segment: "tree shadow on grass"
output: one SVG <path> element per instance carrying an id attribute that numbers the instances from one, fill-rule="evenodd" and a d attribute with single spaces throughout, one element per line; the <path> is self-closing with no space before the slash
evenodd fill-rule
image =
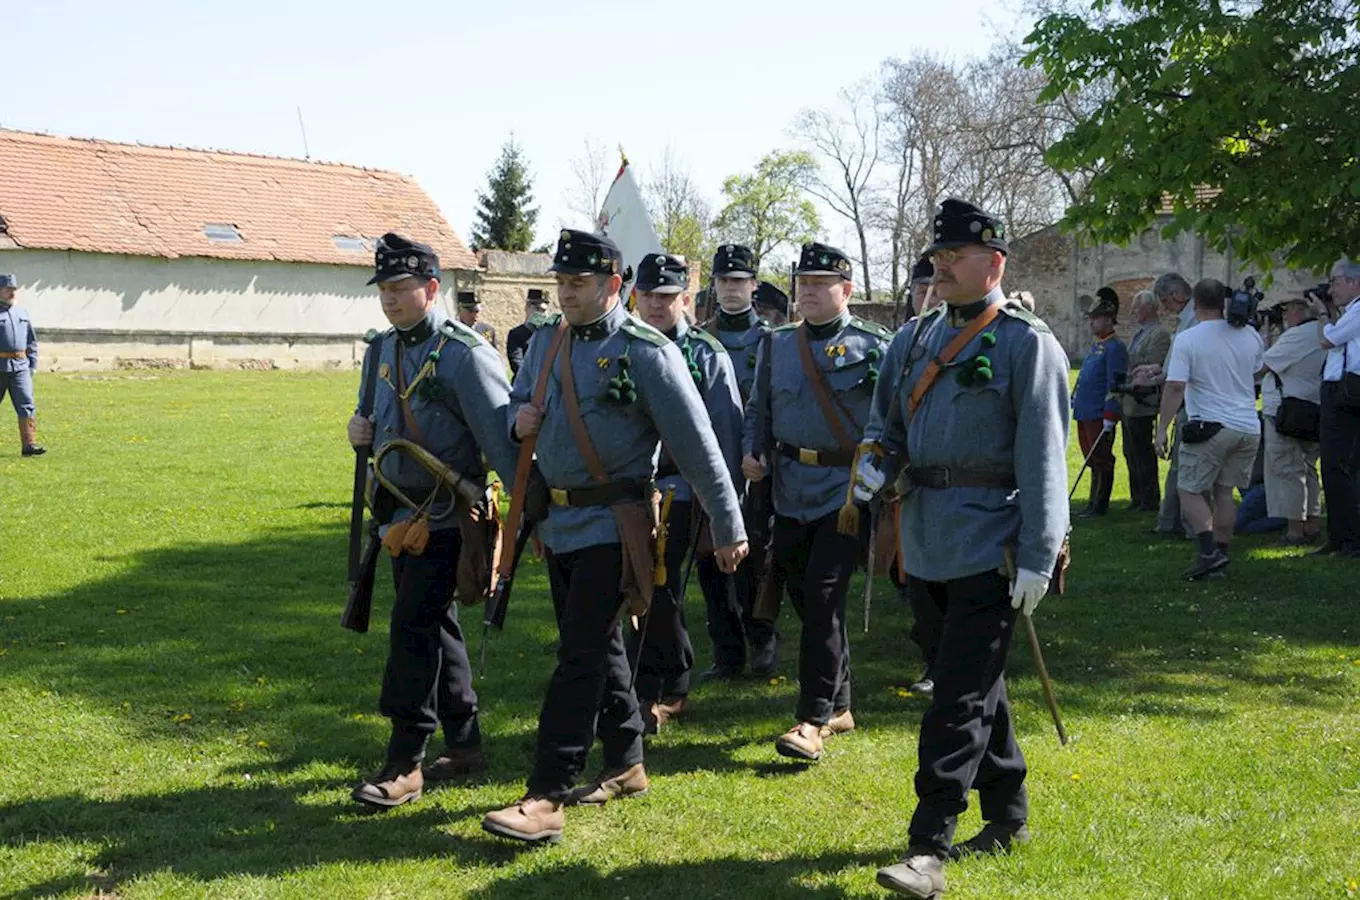
<path id="1" fill-rule="evenodd" d="M 601 870 L 579 861 L 553 870 L 551 879 L 536 873 L 517 874 L 468 893 L 468 900 L 559 900 L 563 898 L 627 897 L 650 900 L 727 900 L 734 897 L 765 898 L 800 898 L 804 900 L 838 900 L 850 895 L 837 885 L 817 884 L 847 868 L 863 869 L 861 878 L 871 885 L 875 867 L 883 864 L 890 854 L 886 850 L 883 855 L 828 854 L 820 856 L 787 856 L 772 860 L 731 858 L 703 860 L 690 863 L 647 863 L 625 868 Z"/>
<path id="2" fill-rule="evenodd" d="M 103 800 L 77 795 L 58 796 L 0 806 L 0 845 L 17 847 L 33 841 L 54 840 L 103 844 L 86 864 L 96 866 L 102 889 L 165 869 L 204 881 L 235 874 L 278 875 L 306 866 L 349 860 L 369 862 L 438 857 L 458 866 L 498 866 L 514 860 L 521 848 L 487 841 L 466 841 L 439 830 L 447 821 L 447 812 L 429 803 L 386 815 L 338 809 L 331 804 L 308 797 L 308 793 L 328 791 L 333 785 L 323 780 L 286 785 L 214 786 L 163 794 L 134 796 Z M 36 898 L 93 887 L 89 876 L 75 873 L 54 876 L 11 895 L 16 898 Z"/>

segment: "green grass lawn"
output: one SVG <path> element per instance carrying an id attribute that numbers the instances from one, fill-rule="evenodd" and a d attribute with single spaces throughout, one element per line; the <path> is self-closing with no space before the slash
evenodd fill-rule
<path id="1" fill-rule="evenodd" d="M 553 662 L 555 638 L 542 564 L 527 560 L 505 634 L 494 636 L 480 690 L 491 774 L 473 785 L 442 789 L 385 816 L 357 812 L 347 793 L 380 760 L 387 724 L 376 712 L 390 590 L 384 563 L 373 633 L 361 636 L 339 629 L 352 456 L 342 437 L 355 379 L 334 373 L 40 375 L 37 388 L 47 457 L 21 460 L 12 424 L 1 435 L 0 589 L 0 894 L 9 897 L 291 897 L 654 898 L 881 897 L 872 874 L 904 849 L 922 701 L 903 689 L 920 671 L 907 609 L 879 586 L 871 635 L 860 634 L 859 588 L 852 599 L 857 733 L 831 741 L 822 763 L 805 769 L 777 759 L 771 741 L 792 722 L 795 663 L 787 649 L 779 679 L 696 689 L 688 716 L 649 746 L 650 795 L 597 810 L 572 810 L 559 847 L 523 850 L 482 834 L 480 816 L 518 797 L 528 769 L 538 705 Z M 1360 566 L 1272 548 L 1265 539 L 1237 541 L 1228 578 L 1192 586 L 1179 579 L 1192 545 L 1149 537 L 1150 515 L 1122 512 L 1123 484 L 1115 512 L 1102 522 L 1078 522 L 1069 596 L 1044 603 L 1035 617 L 1073 744 L 1059 748 L 1024 639 L 1012 650 L 1010 688 L 1030 776 L 1035 842 L 1009 857 L 951 865 L 949 898 L 1341 898 L 1360 894 Z M 697 589 L 689 600 L 696 645 L 705 665 L 709 649 Z M 478 649 L 480 611 L 471 612 L 472 650 Z M 980 824 L 972 809 L 959 828 L 966 837 Z M 781 628 L 791 638 L 798 627 L 787 610 Z"/>

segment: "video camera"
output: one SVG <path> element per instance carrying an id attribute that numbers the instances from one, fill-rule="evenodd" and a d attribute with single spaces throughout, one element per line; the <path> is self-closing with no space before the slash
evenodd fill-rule
<path id="1" fill-rule="evenodd" d="M 1255 290 L 1255 282 L 1254 277 L 1249 276 L 1244 279 L 1243 288 L 1232 291 L 1225 306 L 1225 318 L 1230 326 L 1240 328 L 1250 323 L 1254 324 L 1257 319 L 1257 307 L 1264 296 L 1263 292 Z"/>

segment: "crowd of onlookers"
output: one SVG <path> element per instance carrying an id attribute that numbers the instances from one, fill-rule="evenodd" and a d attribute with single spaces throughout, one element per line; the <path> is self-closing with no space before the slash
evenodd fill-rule
<path id="1" fill-rule="evenodd" d="M 1328 283 L 1296 296 L 1282 296 L 1254 307 L 1250 293 L 1236 292 L 1214 278 L 1192 284 L 1178 274 L 1167 273 L 1133 297 L 1127 309 L 1137 327 L 1127 344 L 1114 334 L 1121 300 L 1108 287 L 1081 299 L 1094 341 L 1082 363 L 1072 400 L 1077 433 L 1089 478 L 1088 502 L 1077 517 L 1098 517 L 1108 512 L 1115 471 L 1114 435 L 1121 424 L 1131 509 L 1157 514 L 1153 533 L 1197 541 L 1195 557 L 1185 576 L 1192 580 L 1220 573 L 1229 564 L 1228 544 L 1233 533 L 1281 530 L 1280 544 L 1293 547 L 1316 545 L 1313 554 L 1360 558 L 1360 500 L 1356 491 L 1360 464 L 1360 302 L 1360 264 L 1344 258 L 1333 266 Z M 1170 460 L 1163 486 L 1157 457 Z"/>

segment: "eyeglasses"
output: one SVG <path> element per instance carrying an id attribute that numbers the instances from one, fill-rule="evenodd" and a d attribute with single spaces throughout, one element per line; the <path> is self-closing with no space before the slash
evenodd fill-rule
<path id="1" fill-rule="evenodd" d="M 931 263 L 936 266 L 952 266 L 959 261 L 970 257 L 989 256 L 993 251 L 963 253 L 954 249 L 943 249 L 931 254 L 929 258 Z"/>

